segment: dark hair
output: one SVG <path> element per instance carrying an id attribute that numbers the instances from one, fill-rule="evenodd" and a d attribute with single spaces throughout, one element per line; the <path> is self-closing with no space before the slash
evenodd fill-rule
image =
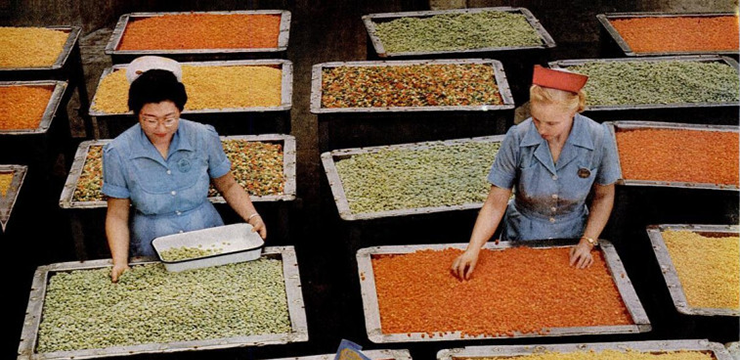
<path id="1" fill-rule="evenodd" d="M 178 81 L 175 75 L 170 71 L 158 69 L 153 69 L 145 72 L 133 81 L 129 88 L 128 103 L 129 109 L 133 111 L 137 116 L 145 104 L 150 103 L 157 103 L 168 100 L 173 102 L 178 109 L 182 111 L 187 100 L 187 96 L 184 85 Z"/>

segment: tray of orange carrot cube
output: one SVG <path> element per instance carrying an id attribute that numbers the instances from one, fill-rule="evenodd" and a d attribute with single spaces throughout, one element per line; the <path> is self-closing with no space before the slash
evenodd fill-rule
<path id="1" fill-rule="evenodd" d="M 704 316 L 740 316 L 740 278 L 740 227 L 732 225 L 661 224 L 648 226 L 647 231 L 676 310 L 681 314 Z"/>
<path id="2" fill-rule="evenodd" d="M 177 12 L 140 12 L 121 15 L 104 52 L 114 57 L 114 63 L 117 58 L 126 59 L 144 55 L 163 55 L 181 60 L 183 56 L 222 57 L 235 56 L 239 58 L 250 57 L 260 54 L 267 56 L 284 55 L 288 45 L 291 17 L 291 12 L 283 10 L 251 10 L 245 11 Z"/>
<path id="3" fill-rule="evenodd" d="M 683 55 L 690 54 L 724 54 L 737 56 L 739 47 L 738 24 L 738 15 L 734 13 L 672 13 L 650 12 L 628 12 L 624 13 L 614 13 L 598 14 L 597 17 L 602 27 L 627 56 Z"/>
<path id="4" fill-rule="evenodd" d="M 632 341 L 624 342 L 616 342 L 569 344 L 545 344 L 523 345 L 493 346 L 473 346 L 462 348 L 440 350 L 437 354 L 437 360 L 653 360 L 733 360 L 730 354 L 721 344 L 702 339 L 693 339 L 689 340 Z"/>
<path id="5" fill-rule="evenodd" d="M 740 159 L 737 148 L 740 143 L 738 126 L 693 124 L 639 121 L 606 122 L 617 148 L 622 177 L 616 184 L 632 186 L 650 186 L 695 189 L 724 190 L 738 191 L 740 183 Z"/>
<path id="6" fill-rule="evenodd" d="M 464 282 L 450 272 L 452 261 L 463 252 L 466 244 L 383 246 L 360 249 L 357 254 L 358 266 L 368 338 L 375 343 L 418 341 L 566 336 L 647 332 L 651 329 L 649 321 L 613 245 L 603 239 L 593 252 L 594 264 L 586 269 L 577 269 L 569 265 L 569 250 L 577 241 L 569 240 L 535 240 L 537 241 L 488 243 L 482 249 L 472 277 Z"/>

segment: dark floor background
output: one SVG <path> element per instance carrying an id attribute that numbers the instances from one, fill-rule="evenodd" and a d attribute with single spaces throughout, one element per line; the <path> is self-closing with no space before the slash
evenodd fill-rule
<path id="1" fill-rule="evenodd" d="M 366 337 L 353 254 L 357 247 L 366 246 L 360 239 L 368 233 L 376 232 L 387 237 L 389 243 L 466 242 L 472 227 L 472 217 L 457 221 L 458 227 L 443 234 L 427 233 L 404 239 L 407 234 L 383 232 L 382 224 L 366 226 L 348 226 L 340 221 L 324 179 L 319 154 L 317 117 L 309 113 L 311 67 L 315 64 L 330 61 L 366 60 L 366 34 L 360 18 L 362 14 L 460 7 L 519 6 L 528 8 L 558 43 L 549 60 L 599 57 L 599 27 L 596 17 L 598 13 L 640 11 L 692 12 L 737 11 L 737 0 L 695 1 L 664 0 L 586 1 L 502 1 L 464 0 L 460 1 L 380 0 L 374 1 L 320 0 L 248 1 L 226 0 L 209 1 L 119 0 L 0 0 L 0 25 L 77 25 L 84 28 L 80 43 L 88 92 L 92 98 L 101 72 L 111 64 L 103 50 L 119 16 L 129 12 L 190 11 L 264 9 L 285 9 L 293 12 L 287 58 L 294 63 L 293 106 L 291 112 L 292 133 L 298 141 L 298 195 L 291 212 L 291 243 L 297 247 L 311 340 L 307 344 L 176 354 L 151 358 L 206 358 L 243 359 L 309 355 L 333 352 L 341 338 L 348 338 L 370 348 L 411 348 L 413 357 L 433 359 L 438 349 L 467 345 L 532 343 L 537 341 L 523 340 L 385 345 L 369 343 Z M 4 294 L 11 304 L 5 309 L 7 334 L 2 347 L 2 358 L 14 358 L 31 277 L 36 265 L 75 260 L 65 215 L 58 211 L 38 212 L 33 205 L 21 201 L 13 215 L 19 219 L 3 240 L 11 258 L 6 265 L 5 273 L 9 280 Z M 619 340 L 702 337 L 717 341 L 737 341 L 737 323 L 735 319 L 721 319 L 715 322 L 686 319 L 661 308 L 667 295 L 651 288 L 654 283 L 644 282 L 637 291 L 656 292 L 643 300 L 652 314 L 664 320 L 652 334 L 568 339 L 545 339 L 544 342 Z M 77 111 L 80 103 L 74 98 L 68 108 L 75 136 L 85 136 Z M 59 195 L 49 191 L 46 204 L 54 207 Z M 47 190 L 31 188 L 27 197 Z M 737 221 L 736 214 L 728 217 Z M 63 176 L 63 167 L 58 172 Z"/>

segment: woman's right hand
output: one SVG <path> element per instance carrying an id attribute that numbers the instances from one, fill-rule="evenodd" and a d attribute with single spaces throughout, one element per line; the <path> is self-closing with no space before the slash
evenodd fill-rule
<path id="1" fill-rule="evenodd" d="M 117 264 L 119 265 L 114 265 L 111 271 L 111 279 L 113 283 L 117 283 L 121 275 L 126 271 L 130 269 L 130 267 L 126 264 Z"/>
<path id="2" fill-rule="evenodd" d="M 469 249 L 455 259 L 453 263 L 451 268 L 451 272 L 461 280 L 468 280 L 471 276 L 474 269 L 477 263 L 478 259 L 479 251 Z"/>

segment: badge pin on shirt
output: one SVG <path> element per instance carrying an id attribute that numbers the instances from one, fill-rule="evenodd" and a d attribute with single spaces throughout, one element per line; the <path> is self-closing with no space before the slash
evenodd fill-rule
<path id="1" fill-rule="evenodd" d="M 589 169 L 585 168 L 579 168 L 577 173 L 580 178 L 587 178 L 591 175 L 591 171 Z"/>

